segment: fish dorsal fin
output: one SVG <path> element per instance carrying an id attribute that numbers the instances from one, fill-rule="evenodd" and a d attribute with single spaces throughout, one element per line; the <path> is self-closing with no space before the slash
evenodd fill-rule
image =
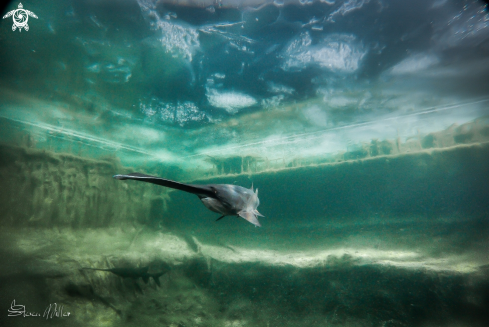
<path id="1" fill-rule="evenodd" d="M 261 227 L 261 226 L 255 214 L 251 212 L 246 211 L 242 211 L 238 213 L 239 216 L 245 219 L 256 226 Z"/>
<path id="2" fill-rule="evenodd" d="M 251 189 L 253 192 L 253 181 L 252 183 Z"/>

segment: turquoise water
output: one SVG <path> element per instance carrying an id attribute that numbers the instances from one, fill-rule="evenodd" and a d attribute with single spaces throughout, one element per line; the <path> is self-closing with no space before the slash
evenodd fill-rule
<path id="1" fill-rule="evenodd" d="M 0 179 L 0 256 L 0 325 L 11 326 L 42 324 L 105 326 L 121 325 L 206 326 L 487 326 L 489 303 L 488 253 L 489 171 L 489 14 L 484 1 L 395 1 L 357 0 L 267 1 L 259 0 L 185 1 L 123 0 L 85 1 L 13 2 L 4 7 L 0 27 Z M 112 179 L 112 175 L 139 172 L 190 184 L 230 184 L 259 190 L 260 228 L 237 216 L 222 216 L 205 208 L 196 195 L 136 181 Z M 56 302 L 58 316 L 42 317 L 46 309 Z M 11 314 L 22 308 L 41 317 Z"/>

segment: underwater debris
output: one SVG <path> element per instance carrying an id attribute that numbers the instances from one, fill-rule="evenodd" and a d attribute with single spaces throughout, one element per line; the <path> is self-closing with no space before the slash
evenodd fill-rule
<path id="1" fill-rule="evenodd" d="M 194 252 L 197 253 L 201 253 L 201 245 L 196 238 L 184 232 L 185 233 L 182 233 L 178 236 L 181 236 L 186 243 L 189 248 L 190 249 Z"/>

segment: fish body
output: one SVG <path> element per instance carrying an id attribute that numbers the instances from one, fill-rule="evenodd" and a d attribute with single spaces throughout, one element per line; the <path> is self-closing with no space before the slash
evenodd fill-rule
<path id="1" fill-rule="evenodd" d="M 135 268 L 130 267 L 128 268 L 110 268 L 106 269 L 102 268 L 81 268 L 84 270 L 93 270 L 110 272 L 120 277 L 124 278 L 128 278 L 135 279 L 142 278 L 145 283 L 148 283 L 149 278 L 154 278 L 153 279 L 158 286 L 162 286 L 159 281 L 159 277 L 166 273 L 168 271 L 164 271 L 157 273 L 148 273 L 149 267 Z"/>
<path id="2" fill-rule="evenodd" d="M 256 216 L 263 216 L 256 210 L 260 203 L 258 197 L 258 190 L 248 189 L 240 186 L 227 184 L 205 184 L 201 185 L 193 184 L 185 184 L 157 177 L 138 173 L 132 173 L 125 175 L 115 175 L 114 178 L 120 180 L 134 180 L 146 182 L 179 190 L 197 195 L 203 204 L 210 210 L 223 215 L 216 220 L 219 220 L 226 216 L 240 216 L 256 226 L 261 227 L 261 226 Z"/>

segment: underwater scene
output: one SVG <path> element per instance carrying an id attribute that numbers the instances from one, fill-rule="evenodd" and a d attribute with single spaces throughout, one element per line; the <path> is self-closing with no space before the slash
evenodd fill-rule
<path id="1" fill-rule="evenodd" d="M 487 1 L 473 0 L 157 0 L 19 0 L 3 3 L 0 27 L 0 326 L 41 326 L 294 327 L 313 326 L 388 327 L 414 326 L 489 327 L 489 11 Z"/>

